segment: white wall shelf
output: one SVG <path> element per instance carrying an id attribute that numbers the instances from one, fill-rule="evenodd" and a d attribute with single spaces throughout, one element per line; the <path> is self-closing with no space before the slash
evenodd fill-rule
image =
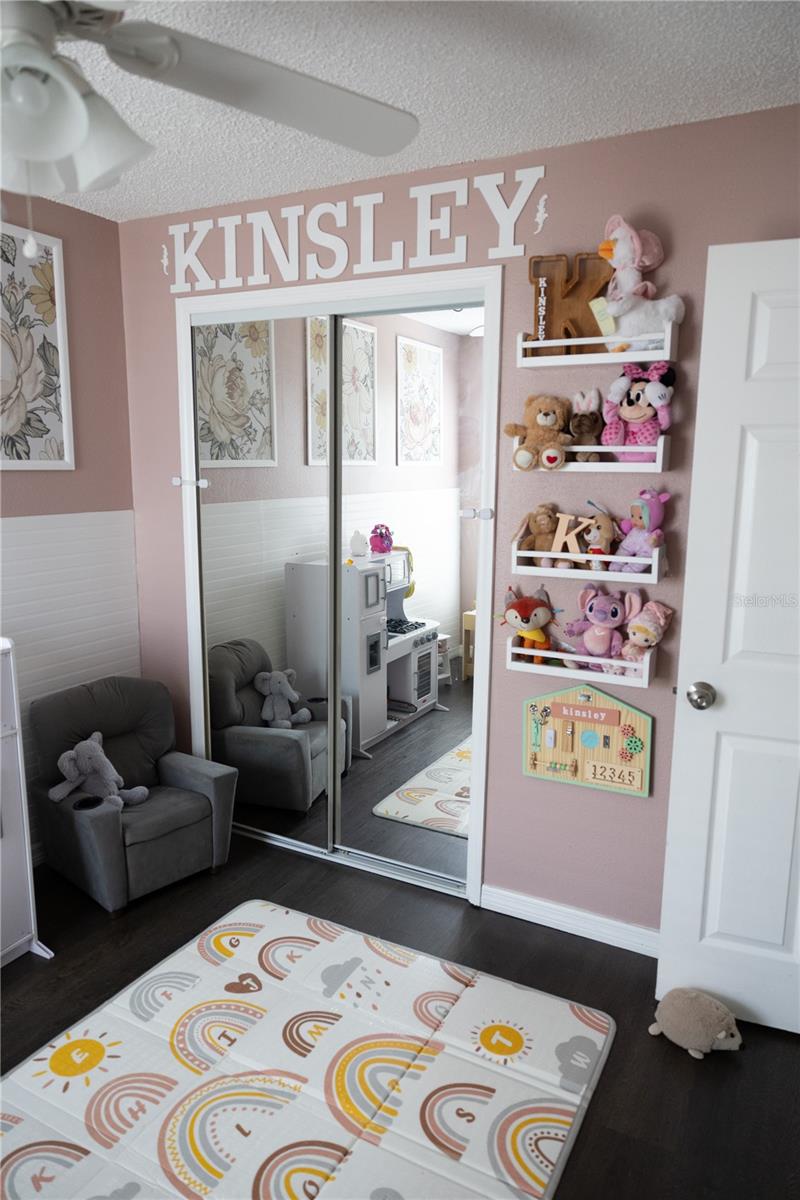
<path id="1" fill-rule="evenodd" d="M 562 472 L 617 473 L 659 473 L 667 470 L 669 466 L 669 452 L 670 440 L 669 435 L 662 434 L 654 447 L 624 446 L 565 447 L 567 461 L 562 467 L 551 471 L 552 476 Z M 581 462 L 572 457 L 580 453 L 596 453 L 600 456 L 599 461 L 589 462 Z M 632 460 L 632 456 L 640 455 L 653 453 L 653 460 L 644 462 Z M 522 443 L 523 438 L 514 439 L 515 449 Z M 532 471 L 543 472 L 546 468 L 536 467 Z M 521 471 L 518 467 L 512 463 L 512 470 Z"/>
<path id="2" fill-rule="evenodd" d="M 655 548 L 651 559 L 614 555 L 585 555 L 533 550 L 519 550 L 519 540 L 512 544 L 511 568 L 513 574 L 573 579 L 592 579 L 598 583 L 617 582 L 630 584 L 655 583 L 665 574 L 666 560 L 662 548 Z M 575 567 L 543 566 L 536 560 L 571 561 Z M 645 565 L 645 570 L 627 573 L 618 569 L 624 564 Z M 592 563 L 604 563 L 604 569 L 592 568 Z"/>
<path id="3" fill-rule="evenodd" d="M 517 336 L 517 366 L 525 369 L 551 366 L 589 366 L 618 364 L 627 361 L 648 362 L 675 361 L 677 357 L 678 325 L 668 321 L 660 331 L 628 337 L 622 334 L 584 338 L 553 339 L 539 340 L 520 332 Z M 598 346 L 598 352 L 570 353 L 570 348 L 580 345 Z M 606 344 L 620 340 L 625 346 L 624 350 L 609 351 Z M 541 354 L 530 351 L 551 348 L 553 353 Z"/>
<path id="4" fill-rule="evenodd" d="M 655 674 L 655 648 L 645 652 L 643 659 L 639 663 L 618 659 L 607 659 L 561 650 L 545 650 L 513 645 L 514 637 L 507 638 L 506 663 L 507 669 L 564 678 L 577 679 L 588 683 L 602 678 L 617 686 L 647 688 Z M 601 671 L 586 669 L 592 666 L 601 667 Z M 533 658 L 542 658 L 544 662 L 537 664 Z"/>

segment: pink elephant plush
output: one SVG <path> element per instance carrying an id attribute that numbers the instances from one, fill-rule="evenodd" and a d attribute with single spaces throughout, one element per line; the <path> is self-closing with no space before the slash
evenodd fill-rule
<path id="1" fill-rule="evenodd" d="M 566 636 L 576 639 L 574 648 L 577 653 L 602 658 L 616 658 L 620 656 L 624 640 L 618 629 L 642 610 L 642 597 L 638 589 L 632 589 L 624 594 L 610 593 L 589 586 L 579 593 L 579 605 L 584 618 L 565 624 Z M 602 670 L 601 665 L 589 667 L 594 670 Z"/>

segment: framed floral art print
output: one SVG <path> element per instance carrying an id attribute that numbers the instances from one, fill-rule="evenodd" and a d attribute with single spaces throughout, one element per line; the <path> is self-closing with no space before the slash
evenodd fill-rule
<path id="1" fill-rule="evenodd" d="M 342 325 L 342 461 L 344 465 L 374 465 L 377 461 L 377 381 L 376 358 L 377 330 L 372 326 L 345 319 Z M 309 318 L 306 322 L 308 465 L 327 465 L 328 417 L 329 321 L 327 317 Z"/>
<path id="2" fill-rule="evenodd" d="M 193 350 L 199 463 L 203 467 L 264 467 L 277 465 L 275 406 L 275 362 L 273 321 L 256 321 L 195 326 Z"/>
<path id="3" fill-rule="evenodd" d="M 52 469 L 71 470 L 75 467 L 69 379 L 69 368 L 62 244 L 60 239 L 5 224 L 0 235 L 0 289 L 2 349 L 2 390 L 0 394 L 0 466 L 3 470 Z M 25 257 L 22 246 L 31 235 L 37 247 L 33 258 Z"/>
<path id="4" fill-rule="evenodd" d="M 397 464 L 437 464 L 441 462 L 442 450 L 442 377 L 443 355 L 440 347 L 421 342 L 398 335 L 397 340 Z"/>

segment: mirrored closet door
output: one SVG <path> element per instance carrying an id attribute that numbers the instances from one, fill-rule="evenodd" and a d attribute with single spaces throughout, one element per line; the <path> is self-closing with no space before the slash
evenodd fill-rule
<path id="1" fill-rule="evenodd" d="M 329 530 L 328 473 L 325 457 L 328 386 L 327 349 L 314 322 L 298 319 L 271 320 L 256 312 L 204 324 L 193 323 L 193 343 L 202 607 L 205 645 L 207 753 L 239 769 L 235 822 L 240 831 L 273 835 L 325 851 L 330 843 L 328 807 L 328 604 L 327 561 Z"/>
<path id="2" fill-rule="evenodd" d="M 336 826 L 338 846 L 458 884 L 465 881 L 470 818 L 472 687 L 471 660 L 465 664 L 462 629 L 473 630 L 477 560 L 477 523 L 460 515 L 480 502 L 480 424 L 483 309 L 465 307 L 457 309 L 349 315 L 340 320 L 341 370 L 340 422 L 342 555 L 340 632 L 342 697 L 353 713 L 351 768 L 342 776 Z"/>

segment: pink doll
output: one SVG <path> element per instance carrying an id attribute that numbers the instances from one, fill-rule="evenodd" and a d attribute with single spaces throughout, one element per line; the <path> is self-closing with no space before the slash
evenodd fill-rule
<path id="1" fill-rule="evenodd" d="M 651 601 L 646 603 L 636 617 L 630 621 L 627 631 L 628 640 L 622 648 L 621 657 L 630 663 L 640 663 L 647 651 L 660 642 L 670 624 L 674 610 L 659 602 Z M 629 671 L 628 674 L 636 674 L 636 671 Z"/>
<path id="2" fill-rule="evenodd" d="M 606 593 L 593 587 L 582 589 L 579 595 L 579 606 L 584 618 L 566 624 L 564 628 L 567 636 L 576 638 L 575 651 L 579 654 L 595 656 L 601 658 L 619 658 L 623 645 L 623 638 L 618 629 L 642 610 L 642 598 L 638 589 L 633 589 L 622 595 L 618 593 Z M 599 664 L 588 669 L 604 670 Z"/>
<path id="3" fill-rule="evenodd" d="M 651 364 L 625 363 L 622 375 L 611 384 L 603 406 L 603 416 L 606 424 L 601 437 L 602 444 L 609 446 L 655 446 L 659 436 L 671 426 L 670 404 L 674 389 L 675 373 L 668 363 L 663 361 Z M 640 454 L 626 454 L 620 457 L 623 462 L 655 462 L 655 454 Z"/>
<path id="4" fill-rule="evenodd" d="M 664 506 L 670 498 L 670 492 L 656 492 L 653 488 L 642 489 L 630 508 L 631 518 L 622 520 L 619 524 L 625 537 L 615 552 L 617 556 L 641 558 L 642 563 L 627 563 L 620 565 L 619 570 L 624 573 L 638 573 L 646 570 L 648 560 L 652 558 L 653 549 L 663 545 L 664 535 L 661 526 L 664 515 Z"/>

